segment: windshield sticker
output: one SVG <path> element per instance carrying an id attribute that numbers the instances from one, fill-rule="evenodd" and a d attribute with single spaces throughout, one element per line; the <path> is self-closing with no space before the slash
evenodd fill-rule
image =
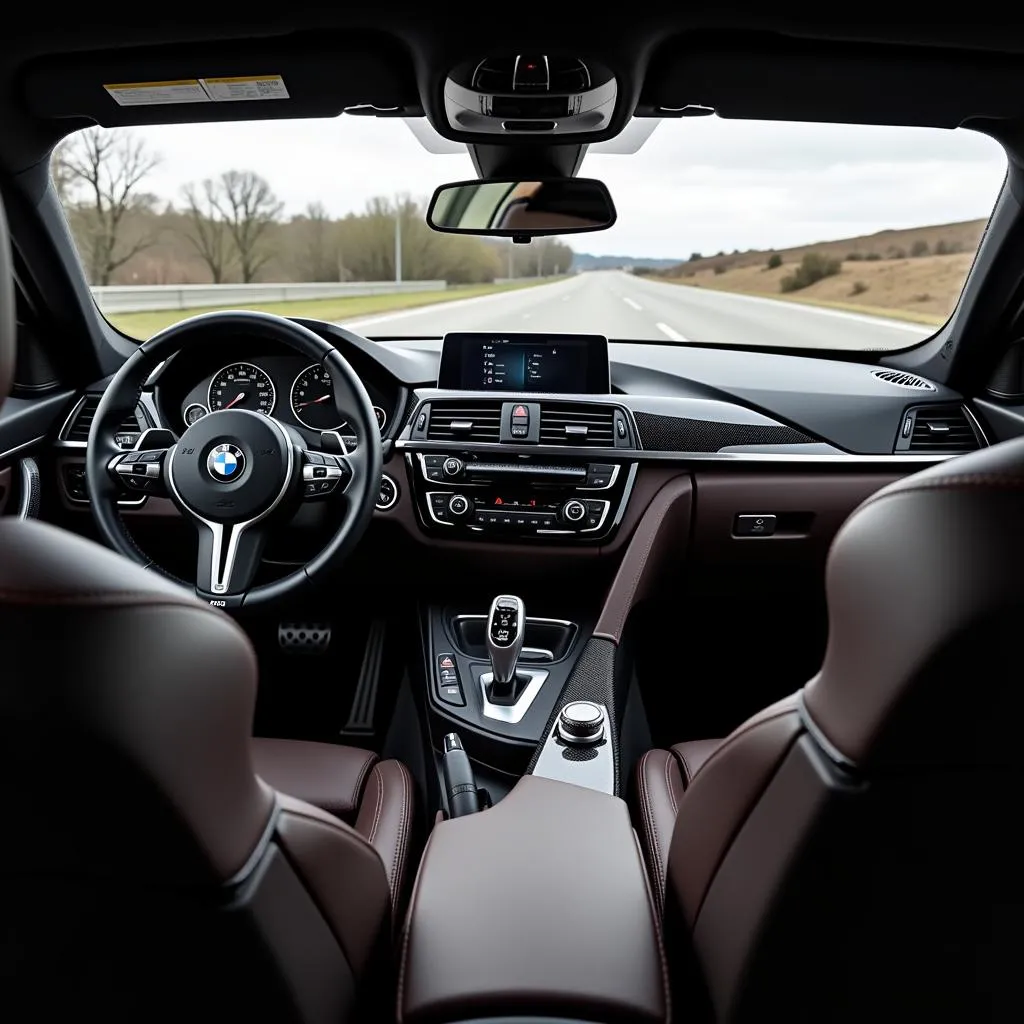
<path id="1" fill-rule="evenodd" d="M 119 106 L 125 106 L 210 102 L 211 98 L 197 79 L 156 82 L 105 84 L 104 88 Z"/>
<path id="2" fill-rule="evenodd" d="M 206 78 L 200 80 L 210 98 L 215 101 L 281 100 L 290 98 L 282 77 L 278 75 L 263 76 Z"/>

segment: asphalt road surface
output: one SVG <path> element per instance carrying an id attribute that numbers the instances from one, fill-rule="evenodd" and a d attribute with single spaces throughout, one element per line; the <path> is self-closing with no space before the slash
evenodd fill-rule
<path id="1" fill-rule="evenodd" d="M 761 346 L 854 350 L 888 350 L 906 347 L 935 333 L 932 327 L 795 303 L 664 283 L 618 271 L 587 272 L 550 284 L 348 321 L 345 326 L 370 337 L 400 336 L 435 337 L 450 331 L 503 331 L 601 334 L 611 339 L 710 342 L 754 347 Z"/>

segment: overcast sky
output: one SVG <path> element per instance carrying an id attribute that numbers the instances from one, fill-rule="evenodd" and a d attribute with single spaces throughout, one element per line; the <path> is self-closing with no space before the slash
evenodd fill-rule
<path id="1" fill-rule="evenodd" d="M 618 208 L 618 223 L 610 230 L 566 239 L 578 252 L 685 258 L 691 253 L 773 248 L 858 235 L 885 229 L 960 221 L 989 215 L 1005 172 L 1005 157 L 996 142 L 970 131 L 731 121 L 707 117 L 661 122 L 640 151 L 631 155 L 588 154 L 579 173 L 605 180 Z M 404 193 L 425 197 L 442 182 L 474 177 L 468 154 L 442 155 L 427 152 L 401 120 L 345 116 L 338 119 L 160 126 L 135 129 L 164 159 L 144 187 L 176 201 L 182 185 L 232 169 L 257 171 L 266 178 L 285 205 L 286 214 L 300 213 L 311 201 L 321 201 L 334 216 L 360 210 L 371 196 Z"/>

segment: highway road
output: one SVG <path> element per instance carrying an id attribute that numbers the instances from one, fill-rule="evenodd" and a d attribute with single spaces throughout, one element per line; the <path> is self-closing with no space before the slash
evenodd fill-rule
<path id="1" fill-rule="evenodd" d="M 585 272 L 550 284 L 348 321 L 344 325 L 369 337 L 403 336 L 432 337 L 451 331 L 492 331 L 597 333 L 612 339 L 708 342 L 752 346 L 862 350 L 904 348 L 935 333 L 933 327 L 789 302 L 664 283 L 618 271 Z"/>

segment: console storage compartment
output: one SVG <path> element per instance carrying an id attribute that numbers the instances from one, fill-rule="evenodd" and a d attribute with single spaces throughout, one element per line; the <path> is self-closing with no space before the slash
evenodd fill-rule
<path id="1" fill-rule="evenodd" d="M 550 779 L 525 775 L 506 798 L 489 810 L 439 823 L 432 831 L 420 867 L 405 926 L 398 994 L 399 1019 L 405 1024 L 465 1021 L 492 1016 L 545 1015 L 584 1020 L 651 1022 L 669 1019 L 669 999 L 661 936 L 641 855 L 625 803 L 617 797 Z"/>

